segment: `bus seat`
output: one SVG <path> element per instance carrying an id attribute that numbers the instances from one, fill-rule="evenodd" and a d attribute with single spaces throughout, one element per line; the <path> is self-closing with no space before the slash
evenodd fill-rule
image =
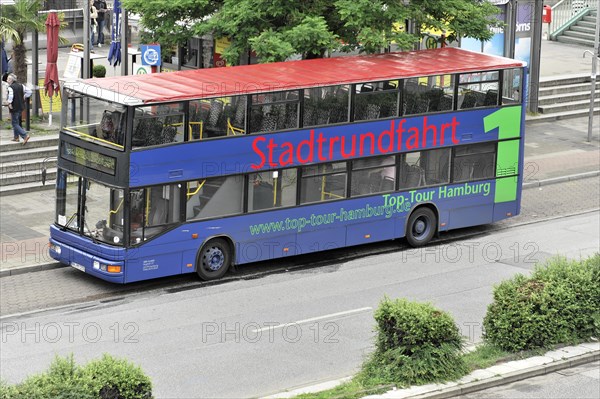
<path id="1" fill-rule="evenodd" d="M 207 117 L 207 124 L 212 127 L 216 127 L 218 123 L 222 112 L 223 112 L 224 105 L 222 101 L 216 100 L 212 100 L 211 103 L 210 109 L 209 113 Z"/>
<path id="2" fill-rule="evenodd" d="M 477 98 L 476 94 L 472 91 L 467 91 L 464 95 L 463 101 L 462 101 L 460 109 L 464 109 L 473 108 L 475 107 L 477 102 Z"/>
<path id="3" fill-rule="evenodd" d="M 452 97 L 448 95 L 443 95 L 440 99 L 438 106 L 438 111 L 440 111 L 451 110 L 453 101 Z"/>
<path id="4" fill-rule="evenodd" d="M 420 167 L 416 165 L 411 165 L 407 167 L 407 172 L 405 176 L 404 187 L 419 187 L 425 185 L 425 181 L 424 170 Z"/>
<path id="5" fill-rule="evenodd" d="M 498 91 L 493 89 L 489 89 L 486 93 L 483 106 L 488 106 L 497 105 L 498 103 Z"/>
<path id="6" fill-rule="evenodd" d="M 198 208 L 201 204 L 200 199 L 200 195 L 201 194 L 197 193 L 196 194 L 188 198 L 186 204 L 186 214 L 188 219 L 197 217 L 197 210 Z"/>
<path id="7" fill-rule="evenodd" d="M 161 198 L 160 199 L 156 199 L 152 205 L 152 208 L 149 215 L 149 225 L 158 225 L 167 223 L 167 209 L 168 203 L 165 199 Z"/>
<path id="8" fill-rule="evenodd" d="M 380 191 L 384 192 L 387 191 L 393 191 L 395 188 L 395 179 L 389 176 L 383 176 L 382 181 L 381 179 Z"/>
<path id="9" fill-rule="evenodd" d="M 430 110 L 429 109 L 430 100 L 426 98 L 422 97 L 417 100 L 415 108 L 415 113 L 419 114 L 426 113 Z"/>

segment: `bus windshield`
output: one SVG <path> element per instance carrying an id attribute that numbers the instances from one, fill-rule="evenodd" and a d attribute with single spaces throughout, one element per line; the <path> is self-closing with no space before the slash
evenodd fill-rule
<path id="1" fill-rule="evenodd" d="M 62 227 L 87 236 L 97 241 L 119 246 L 123 246 L 123 228 L 124 190 L 116 189 L 64 171 L 60 171 L 57 181 L 57 224 Z"/>

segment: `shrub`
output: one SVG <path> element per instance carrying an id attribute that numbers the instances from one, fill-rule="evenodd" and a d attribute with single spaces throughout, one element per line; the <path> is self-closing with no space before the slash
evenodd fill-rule
<path id="1" fill-rule="evenodd" d="M 489 305 L 484 321 L 484 339 L 501 348 L 513 352 L 547 347 L 561 343 L 572 343 L 598 335 L 600 316 L 600 254 L 581 261 L 570 261 L 563 257 L 557 257 L 550 260 L 543 266 L 537 266 L 530 277 L 518 275 L 498 285 L 494 290 L 494 302 Z"/>
<path id="2" fill-rule="evenodd" d="M 456 349 L 460 350 L 462 345 L 462 339 L 458 328 L 450 315 L 435 308 L 431 304 L 411 302 L 404 299 L 398 299 L 394 301 L 384 298 L 375 313 L 375 319 L 377 323 L 377 349 L 382 352 L 392 349 L 401 348 L 406 354 L 410 355 L 415 351 L 427 346 L 439 347 L 443 344 L 447 344 Z"/>
<path id="3" fill-rule="evenodd" d="M 462 338 L 456 325 L 450 315 L 435 308 L 430 304 L 413 303 L 403 299 L 391 300 L 384 298 L 375 313 L 377 325 L 376 350 L 365 363 L 358 378 L 364 381 L 369 380 L 369 384 L 384 384 L 391 383 L 402 385 L 419 384 L 456 378 L 466 374 L 467 368 L 460 356 L 462 345 Z"/>
<path id="4" fill-rule="evenodd" d="M 22 383 L 12 387 L 3 398 L 28 399 L 47 399 L 51 398 L 70 399 L 91 399 L 94 397 L 83 388 L 80 376 L 80 367 L 75 364 L 72 354 L 70 356 L 63 358 L 56 356 L 46 372 L 28 377 Z"/>
<path id="5" fill-rule="evenodd" d="M 106 68 L 102 65 L 95 65 L 93 68 L 92 72 L 92 76 L 98 78 L 102 78 L 106 76 Z"/>
<path id="6" fill-rule="evenodd" d="M 96 360 L 89 362 L 82 371 L 83 380 L 89 391 L 96 397 L 104 399 L 116 399 L 120 398 L 135 399 L 147 399 L 152 397 L 151 390 L 152 390 L 151 381 L 143 372 L 140 367 L 133 364 L 125 359 L 119 359 L 115 358 L 105 353 L 100 360 Z"/>
<path id="7" fill-rule="evenodd" d="M 152 399 L 150 379 L 144 375 L 140 368 L 123 359 L 116 359 L 106 354 L 99 360 L 95 360 L 82 367 L 75 364 L 72 355 L 65 358 L 56 357 L 50 366 L 47 372 L 31 376 L 21 383 L 13 386 L 4 383 L 0 384 L 0 399 L 48 399 L 52 398 L 63 399 Z"/>

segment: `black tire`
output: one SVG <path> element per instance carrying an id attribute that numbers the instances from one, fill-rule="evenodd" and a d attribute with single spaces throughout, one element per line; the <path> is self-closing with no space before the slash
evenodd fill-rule
<path id="1" fill-rule="evenodd" d="M 406 238 L 409 244 L 413 247 L 419 247 L 425 245 L 431 241 L 435 234 L 437 229 L 437 219 L 434 212 L 430 209 L 426 207 L 422 207 L 415 210 L 408 219 L 406 230 Z"/>
<path id="2" fill-rule="evenodd" d="M 221 278 L 228 270 L 231 263 L 231 251 L 230 246 L 226 240 L 220 238 L 216 238 L 207 242 L 202 248 L 198 254 L 196 264 L 196 271 L 199 277 L 203 280 L 213 280 Z"/>

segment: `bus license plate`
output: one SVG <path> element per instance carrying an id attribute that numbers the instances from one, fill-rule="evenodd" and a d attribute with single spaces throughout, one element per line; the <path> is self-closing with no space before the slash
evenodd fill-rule
<path id="1" fill-rule="evenodd" d="M 71 262 L 71 264 L 70 265 L 75 268 L 83 272 L 85 272 L 85 267 L 82 265 L 75 262 Z"/>

